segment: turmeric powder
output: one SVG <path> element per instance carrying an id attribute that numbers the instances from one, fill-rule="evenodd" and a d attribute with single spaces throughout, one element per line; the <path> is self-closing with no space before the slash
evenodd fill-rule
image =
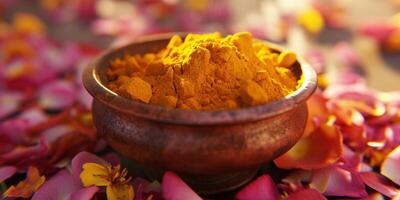
<path id="1" fill-rule="evenodd" d="M 142 55 L 126 55 L 111 61 L 107 73 L 109 81 L 108 88 L 121 95 L 141 102 L 174 108 L 198 110 L 217 110 L 251 106 L 262 104 L 282 98 L 298 88 L 298 81 L 291 68 L 296 61 L 296 55 L 289 51 L 278 53 L 272 52 L 265 43 L 258 41 L 253 41 L 252 35 L 246 31 L 223 37 L 218 33 L 206 34 L 188 34 L 184 40 L 176 35 L 171 38 L 166 48 L 156 53 L 150 53 Z"/>

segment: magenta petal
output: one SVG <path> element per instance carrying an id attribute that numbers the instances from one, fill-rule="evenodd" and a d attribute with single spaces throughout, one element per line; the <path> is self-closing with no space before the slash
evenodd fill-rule
<path id="1" fill-rule="evenodd" d="M 84 188 L 83 188 L 71 194 L 70 200 L 91 200 L 96 193 L 97 191 L 98 193 L 99 189 L 97 186 L 90 186 L 92 187 Z"/>
<path id="2" fill-rule="evenodd" d="M 165 172 L 161 186 L 162 194 L 165 200 L 189 200 L 187 199 L 194 200 L 201 200 L 201 197 L 198 196 L 185 182 L 172 172 L 166 171 L 168 172 Z"/>
<path id="3" fill-rule="evenodd" d="M 101 158 L 96 156 L 96 155 L 89 153 L 85 151 L 83 151 L 79 153 L 71 160 L 71 171 L 72 175 L 75 179 L 80 181 L 80 174 L 82 171 L 82 167 L 84 163 L 92 162 L 93 163 L 106 164 L 106 161 Z"/>
<path id="4" fill-rule="evenodd" d="M 121 161 L 120 157 L 115 153 L 111 152 L 109 153 L 108 153 L 101 157 L 105 160 L 111 164 L 117 166 L 115 165 L 119 165 Z"/>
<path id="5" fill-rule="evenodd" d="M 320 193 L 317 190 L 313 189 L 304 189 L 306 190 L 301 190 L 293 193 L 289 195 L 286 199 L 287 200 L 305 200 L 303 199 L 312 200 L 326 200 L 326 198 Z"/>
<path id="6" fill-rule="evenodd" d="M 277 188 L 275 184 L 269 175 L 262 175 L 255 180 L 249 184 L 236 194 L 236 199 L 241 200 L 251 200 L 255 199 L 262 200 L 278 200 L 279 198 L 279 194 Z"/>
<path id="7" fill-rule="evenodd" d="M 16 167 L 12 166 L 3 166 L 1 167 L 0 168 L 0 183 L 1 183 L 15 174 L 16 170 L 17 170 Z"/>
<path id="8" fill-rule="evenodd" d="M 54 82 L 48 83 L 48 85 L 46 85 L 42 88 L 41 89 L 39 93 L 39 104 L 43 107 L 47 109 L 60 109 L 64 108 L 73 104 L 76 98 L 76 89 L 72 83 L 65 81 L 56 81 Z"/>
<path id="9" fill-rule="evenodd" d="M 387 156 L 383 162 L 381 166 L 381 174 L 385 176 L 397 184 L 399 184 L 400 186 L 400 144 L 399 146 L 390 152 Z"/>
<path id="10" fill-rule="evenodd" d="M 345 42 L 340 42 L 336 44 L 333 49 L 333 53 L 332 53 L 339 61 L 347 66 L 359 66 L 361 62 L 359 56 L 349 44 Z"/>
<path id="11" fill-rule="evenodd" d="M 318 190 L 322 193 L 327 196 L 336 196 L 357 197 L 366 197 L 367 195 L 364 184 L 361 178 L 360 174 L 352 170 L 342 168 L 342 167 L 336 165 L 314 171 L 312 179 L 310 186 Z"/>
<path id="12" fill-rule="evenodd" d="M 393 197 L 400 193 L 400 190 L 394 187 L 394 185 L 387 180 L 382 176 L 374 172 L 364 172 L 366 173 L 361 173 L 361 176 L 364 182 L 370 187 L 386 196 L 391 197 Z"/>
<path id="13" fill-rule="evenodd" d="M 37 192 L 35 192 L 32 198 L 32 200 L 44 200 L 65 199 L 69 199 L 70 195 L 75 192 L 79 190 L 81 188 L 80 184 L 76 182 L 68 171 L 64 169 L 60 171 L 44 183 Z"/>
<path id="14" fill-rule="evenodd" d="M 0 91 L 0 119 L 9 115 L 17 111 L 19 107 L 19 105 L 22 101 L 23 100 L 23 96 L 21 94 L 14 92 Z"/>

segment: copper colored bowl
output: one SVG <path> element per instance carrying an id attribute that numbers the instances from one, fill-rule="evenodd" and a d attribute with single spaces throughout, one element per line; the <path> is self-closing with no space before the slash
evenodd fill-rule
<path id="1" fill-rule="evenodd" d="M 250 179 L 255 169 L 264 163 L 268 162 L 290 149 L 300 138 L 304 130 L 307 118 L 307 110 L 306 101 L 314 91 L 316 87 L 316 75 L 312 67 L 300 58 L 294 67 L 294 72 L 298 77 L 304 75 L 304 82 L 295 92 L 277 101 L 253 107 L 219 111 L 194 111 L 175 109 L 140 103 L 120 96 L 106 87 L 107 79 L 105 73 L 110 60 L 128 54 L 141 54 L 158 51 L 168 43 L 171 34 L 144 37 L 126 46 L 110 50 L 102 54 L 91 64 L 84 69 L 83 81 L 86 88 L 94 98 L 92 110 L 95 125 L 99 133 L 113 149 L 131 159 L 145 166 L 169 170 L 192 177 L 199 177 L 188 181 L 193 187 L 201 192 L 212 193 L 234 188 L 239 186 Z M 268 43 L 273 50 L 280 52 L 284 48 Z M 203 177 L 224 177 L 209 181 L 217 184 L 208 183 L 208 179 Z"/>

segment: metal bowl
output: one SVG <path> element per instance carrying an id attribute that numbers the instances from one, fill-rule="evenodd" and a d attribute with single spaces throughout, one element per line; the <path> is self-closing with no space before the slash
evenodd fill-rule
<path id="1" fill-rule="evenodd" d="M 87 90 L 94 98 L 92 110 L 94 122 L 98 132 L 114 150 L 139 163 L 148 167 L 174 171 L 183 176 L 191 186 L 202 193 L 213 193 L 237 188 L 253 177 L 255 170 L 262 164 L 270 161 L 290 149 L 299 139 L 303 133 L 307 118 L 307 108 L 306 101 L 312 94 L 316 88 L 316 74 L 310 65 L 300 58 L 293 68 L 297 77 L 304 76 L 304 83 L 294 92 L 282 99 L 258 106 L 228 110 L 210 111 L 201 111 L 174 109 L 141 103 L 118 95 L 106 87 L 107 79 L 105 73 L 110 60 L 121 57 L 125 54 L 141 54 L 158 51 L 166 46 L 172 34 L 163 34 L 143 37 L 128 45 L 119 48 L 111 49 L 101 55 L 84 69 L 83 82 Z M 279 52 L 285 49 L 277 45 L 265 42 L 275 51 Z"/>

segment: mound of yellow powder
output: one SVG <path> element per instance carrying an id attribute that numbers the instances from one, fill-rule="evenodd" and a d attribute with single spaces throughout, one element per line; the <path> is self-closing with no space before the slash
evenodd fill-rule
<path id="1" fill-rule="evenodd" d="M 108 88 L 121 95 L 141 102 L 175 108 L 199 110 L 216 110 L 252 106 L 266 103 L 279 99 L 292 92 L 297 88 L 297 80 L 290 67 L 296 62 L 296 56 L 293 52 L 272 53 L 265 43 L 254 41 L 250 33 L 245 32 L 223 37 L 218 33 L 197 35 L 189 33 L 183 41 L 179 36 L 173 36 L 166 48 L 156 53 L 150 53 L 143 55 L 126 55 L 121 58 L 111 61 L 107 74 L 109 81 Z"/>

